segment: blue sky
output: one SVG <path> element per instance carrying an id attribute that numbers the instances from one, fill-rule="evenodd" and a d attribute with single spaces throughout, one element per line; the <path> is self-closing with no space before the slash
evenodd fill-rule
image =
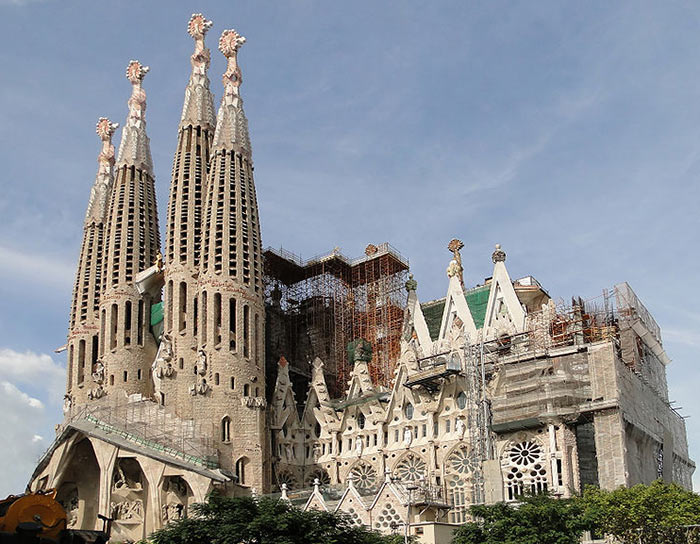
<path id="1" fill-rule="evenodd" d="M 307 257 L 340 246 L 348 256 L 360 256 L 368 243 L 390 242 L 410 259 L 422 301 L 443 296 L 446 289 L 447 241 L 461 237 L 467 282 L 474 285 L 490 274 L 493 243 L 503 244 L 512 277 L 532 274 L 556 297 L 593 297 L 621 281 L 628 281 L 658 320 L 672 364 L 669 368 L 670 395 L 686 414 L 692 457 L 700 450 L 700 406 L 697 400 L 700 299 L 696 285 L 699 241 L 700 107 L 700 5 L 696 2 L 599 2 L 329 1 L 237 2 L 0 0 L 0 70 L 0 412 L 6 420 L 0 450 L 0 495 L 21 491 L 38 455 L 48 446 L 60 414 L 65 359 L 52 350 L 65 342 L 69 303 L 84 214 L 100 146 L 93 127 L 101 115 L 123 124 L 130 88 L 123 71 L 132 57 L 152 67 L 143 84 L 148 94 L 148 120 L 163 227 L 170 170 L 193 42 L 184 30 L 190 14 L 199 10 L 215 22 L 208 39 L 213 58 L 210 76 L 218 104 L 224 62 L 215 45 L 222 29 L 234 27 L 249 39 L 239 56 L 243 72 L 242 92 L 250 124 L 264 244 L 288 249 Z"/>

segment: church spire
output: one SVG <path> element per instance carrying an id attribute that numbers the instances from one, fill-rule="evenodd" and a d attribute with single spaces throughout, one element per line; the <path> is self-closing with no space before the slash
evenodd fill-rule
<path id="1" fill-rule="evenodd" d="M 223 75 L 224 93 L 218 113 L 216 131 L 214 137 L 214 146 L 215 150 L 225 149 L 238 151 L 247 155 L 251 155 L 251 149 L 247 119 L 243 110 L 243 102 L 240 96 L 239 89 L 242 82 L 242 74 L 237 61 L 238 50 L 245 43 L 246 39 L 234 30 L 230 29 L 223 32 L 219 41 L 219 49 L 227 59 L 227 68 Z"/>
<path id="2" fill-rule="evenodd" d="M 118 123 L 113 123 L 105 117 L 100 117 L 96 126 L 96 132 L 102 143 L 102 149 L 98 157 L 98 170 L 94 184 L 92 188 L 85 219 L 86 224 L 92 222 L 103 223 L 106 219 L 108 204 L 113 181 L 113 167 L 115 163 L 115 149 L 112 143 L 112 137 L 119 125 Z"/>
<path id="3" fill-rule="evenodd" d="M 198 276 L 202 246 L 203 211 L 207 185 L 207 175 L 215 124 L 213 100 L 206 71 L 210 61 L 210 53 L 204 44 L 204 36 L 213 23 L 200 14 L 192 14 L 186 29 L 195 42 L 195 50 L 191 57 L 192 71 L 186 88 L 181 120 L 179 125 L 176 150 L 174 155 L 166 226 L 165 273 L 165 306 L 167 310 L 164 328 L 165 334 L 172 339 L 175 360 L 187 360 L 197 349 L 197 322 L 195 318 L 187 319 L 188 315 L 197 315 L 199 301 L 197 296 Z M 189 417 L 189 382 L 184 373 L 172 380 L 164 380 L 161 387 L 167 404 L 171 403 L 179 407 L 181 416 Z"/>
<path id="4" fill-rule="evenodd" d="M 102 148 L 98 156 L 98 169 L 95 181 L 91 191 L 84 223 L 83 236 L 73 292 L 68 337 L 68 350 L 67 397 L 71 403 L 82 404 L 99 384 L 91 384 L 90 377 L 98 358 L 98 348 L 100 339 L 98 310 L 101 296 L 101 280 L 104 256 L 103 248 L 109 202 L 113 184 L 113 171 L 115 151 L 111 139 L 119 124 L 110 122 L 107 118 L 102 117 L 98 120 L 96 131 L 102 143 Z M 84 387 L 86 381 L 92 385 Z"/>
<path id="5" fill-rule="evenodd" d="M 149 69 L 137 61 L 130 61 L 126 74 L 132 86 L 132 93 L 128 102 L 129 110 L 121 141 L 111 194 L 108 217 L 105 227 L 104 261 L 100 307 L 100 331 L 104 331 L 100 346 L 100 374 L 103 378 L 100 388 L 93 391 L 93 398 L 111 390 L 120 390 L 129 394 L 135 393 L 150 394 L 152 387 L 150 376 L 150 365 L 155 355 L 156 345 L 149 329 L 150 305 L 158 299 L 149 294 L 141 295 L 133 283 L 137 275 L 156 263 L 160 250 L 160 238 L 152 163 L 145 121 L 146 95 L 140 84 Z"/>
<path id="6" fill-rule="evenodd" d="M 181 128 L 185 126 L 200 126 L 213 130 L 215 125 L 215 117 L 213 101 L 207 71 L 210 64 L 210 50 L 205 47 L 204 39 L 213 22 L 205 18 L 200 12 L 191 16 L 187 26 L 188 33 L 194 39 L 195 49 L 190 58 L 192 69 L 190 79 L 185 92 L 185 97 L 180 124 Z"/>
<path id="7" fill-rule="evenodd" d="M 132 93 L 128 103 L 129 111 L 126 123 L 123 130 L 117 163 L 118 167 L 125 165 L 135 167 L 153 176 L 153 169 L 149 139 L 146 133 L 146 122 L 145 118 L 146 106 L 146 94 L 142 86 L 142 81 L 149 70 L 149 66 L 143 66 L 138 60 L 131 60 L 126 71 L 126 76 L 132 85 Z"/>

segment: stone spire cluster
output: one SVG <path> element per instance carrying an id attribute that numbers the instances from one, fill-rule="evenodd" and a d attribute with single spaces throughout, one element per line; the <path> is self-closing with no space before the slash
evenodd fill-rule
<path id="1" fill-rule="evenodd" d="M 265 310 L 263 301 L 261 240 L 249 134 L 240 91 L 242 76 L 236 55 L 246 39 L 234 30 L 223 31 L 218 46 L 227 60 L 221 104 L 216 114 L 208 74 L 211 56 L 204 40 L 213 23 L 198 13 L 191 16 L 186 29 L 195 43 L 177 136 L 166 221 L 166 244 L 161 255 L 152 158 L 146 127 L 146 93 L 142 85 L 149 68 L 132 59 L 125 74 L 133 86 L 116 162 L 110 139 L 118 125 L 101 118 L 97 128 L 103 143 L 98 174 L 90 199 L 70 322 L 68 402 L 80 404 L 106 396 L 143 395 L 174 411 L 181 418 L 215 423 L 220 466 L 237 474 L 239 481 L 263 490 L 270 484 L 267 456 L 264 351 Z M 162 311 L 162 332 L 153 326 Z"/>

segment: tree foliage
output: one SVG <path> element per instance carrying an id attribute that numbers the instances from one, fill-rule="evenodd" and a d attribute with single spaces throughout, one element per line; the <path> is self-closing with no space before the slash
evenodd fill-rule
<path id="1" fill-rule="evenodd" d="M 480 521 L 467 523 L 458 529 L 452 542 L 454 544 L 578 544 L 586 526 L 581 505 L 577 499 L 556 499 L 547 494 L 522 497 L 520 503 L 516 505 L 505 503 L 472 506 L 470 512 Z"/>
<path id="2" fill-rule="evenodd" d="M 657 481 L 649 485 L 639 485 L 629 488 L 620 488 L 614 491 L 607 491 L 592 487 L 586 488 L 582 501 L 585 517 L 598 532 L 611 535 L 624 544 L 700 544 L 700 530 L 686 526 L 700 524 L 700 496 L 675 485 Z"/>
<path id="3" fill-rule="evenodd" d="M 397 541 L 395 536 L 385 536 L 364 527 L 356 527 L 346 516 L 318 511 L 304 511 L 291 505 L 288 501 L 270 498 L 226 498 L 213 494 L 204 503 L 192 505 L 192 516 L 173 523 L 151 535 L 150 540 L 156 544 L 393 544 Z"/>

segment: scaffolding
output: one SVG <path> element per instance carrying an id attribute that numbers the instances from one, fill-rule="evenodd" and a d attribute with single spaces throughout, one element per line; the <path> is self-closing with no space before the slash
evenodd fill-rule
<path id="1" fill-rule="evenodd" d="M 348 344 L 355 339 L 363 338 L 371 343 L 373 352 L 372 360 L 369 365 L 371 377 L 375 385 L 390 387 L 393 378 L 394 368 L 400 352 L 400 338 L 406 301 L 403 289 L 408 269 L 408 261 L 386 242 L 378 246 L 370 244 L 361 258 L 349 259 L 336 248 L 332 252 L 306 260 L 286 250 L 268 248 L 264 251 L 265 273 L 265 290 L 268 322 L 267 326 L 268 370 L 272 370 L 281 355 L 291 361 L 290 369 L 297 394 L 303 393 L 303 385 L 310 377 L 310 361 L 318 356 L 324 361 L 329 389 L 336 396 L 340 395 L 348 380 L 351 371 L 347 351 Z"/>

